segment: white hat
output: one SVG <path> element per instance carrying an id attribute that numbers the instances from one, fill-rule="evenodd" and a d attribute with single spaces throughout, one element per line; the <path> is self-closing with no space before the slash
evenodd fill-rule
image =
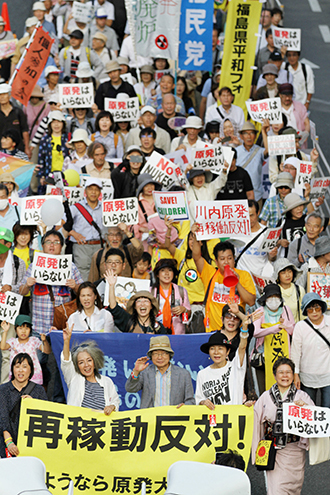
<path id="1" fill-rule="evenodd" d="M 27 28 L 37 25 L 39 21 L 38 20 L 35 16 L 34 16 L 27 18 L 25 22 L 25 24 L 26 28 Z"/>
<path id="2" fill-rule="evenodd" d="M 192 128 L 199 129 L 203 128 L 203 123 L 201 119 L 199 117 L 195 116 L 189 116 L 186 120 L 185 126 L 184 124 L 182 127 L 183 128 Z"/>
<path id="3" fill-rule="evenodd" d="M 123 99 L 128 99 L 130 98 L 128 94 L 126 93 L 118 93 L 116 97 L 116 99 L 122 100 Z"/>
<path id="4" fill-rule="evenodd" d="M 106 10 L 102 7 L 101 7 L 97 9 L 95 17 L 96 16 L 98 18 L 104 17 L 108 17 Z"/>
<path id="5" fill-rule="evenodd" d="M 46 11 L 46 9 L 44 3 L 42 1 L 38 1 L 34 3 L 32 7 L 32 11 L 39 10 Z"/>
<path id="6" fill-rule="evenodd" d="M 1 84 L 0 85 L 0 94 L 6 94 L 11 92 L 11 86 L 9 84 L 5 83 Z"/>
<path id="7" fill-rule="evenodd" d="M 53 93 L 49 96 L 48 101 L 48 103 L 57 103 L 55 104 L 59 103 L 59 97 L 58 93 Z"/>
<path id="8" fill-rule="evenodd" d="M 53 65 L 50 65 L 45 68 L 45 77 L 46 77 L 50 74 L 54 73 L 55 74 L 60 74 L 61 70 L 57 68 L 57 67 Z"/>
<path id="9" fill-rule="evenodd" d="M 55 120 L 60 121 L 61 121 L 65 122 L 65 118 L 64 114 L 60 111 L 58 110 L 54 110 L 48 114 L 49 119 L 49 123 L 50 123 Z"/>
<path id="10" fill-rule="evenodd" d="M 85 146 L 89 146 L 92 142 L 88 137 L 88 134 L 86 130 L 82 129 L 76 129 L 73 134 L 71 140 L 69 141 L 69 145 L 70 144 L 77 142 L 82 141 L 87 145 Z"/>
<path id="11" fill-rule="evenodd" d="M 156 110 L 150 105 L 145 105 L 140 111 L 140 113 L 141 117 L 144 113 L 149 112 L 153 114 L 154 115 L 156 114 Z"/>
<path id="12" fill-rule="evenodd" d="M 286 165 L 291 165 L 297 169 L 298 169 L 300 162 L 298 158 L 294 157 L 289 157 L 291 158 L 286 159 L 283 165 L 283 169 L 285 166 Z"/>
<path id="13" fill-rule="evenodd" d="M 77 69 L 76 73 L 76 77 L 81 78 L 86 78 L 91 77 L 94 75 L 94 71 L 91 68 L 90 64 L 87 62 L 80 62 Z"/>
<path id="14" fill-rule="evenodd" d="M 2 16 L 0 16 L 0 25 L 5 25 L 6 24 Z"/>
<path id="15" fill-rule="evenodd" d="M 87 179 L 84 187 L 86 188 L 90 186 L 95 185 L 101 189 L 103 188 L 102 183 L 102 181 L 98 178 L 92 177 L 88 177 Z"/>

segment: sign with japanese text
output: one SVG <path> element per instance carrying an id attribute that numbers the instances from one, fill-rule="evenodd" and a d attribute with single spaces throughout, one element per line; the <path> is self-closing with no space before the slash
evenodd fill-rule
<path id="1" fill-rule="evenodd" d="M 330 437 L 330 409 L 326 407 L 321 407 L 308 405 L 300 406 L 293 403 L 283 402 L 283 431 L 287 433 L 305 438 L 319 438 Z"/>
<path id="2" fill-rule="evenodd" d="M 41 218 L 41 208 L 44 203 L 48 199 L 55 198 L 62 204 L 62 196 L 58 195 L 52 196 L 43 195 L 45 196 L 30 196 L 21 198 L 21 204 L 20 225 L 37 225 Z M 60 221 L 57 225 L 61 225 Z"/>
<path id="3" fill-rule="evenodd" d="M 160 154 L 154 151 L 148 159 L 141 172 L 139 173 L 147 173 L 151 175 L 154 180 L 162 184 L 165 189 L 169 189 L 170 187 L 174 185 L 177 180 L 177 176 L 175 170 L 176 166 L 169 160 Z"/>
<path id="4" fill-rule="evenodd" d="M 131 197 L 129 198 L 125 198 L 112 200 L 102 201 L 102 206 L 103 218 L 102 216 L 103 225 L 107 227 L 117 226 L 120 223 L 124 223 L 127 225 L 133 225 L 138 223 L 138 201 L 136 197 Z"/>
<path id="5" fill-rule="evenodd" d="M 106 200 L 104 201 L 113 199 L 114 191 L 113 184 L 111 179 L 101 178 L 100 179 L 102 183 L 102 190 L 98 199 L 99 201 Z M 80 177 L 80 185 L 83 189 L 84 188 L 88 177 L 91 177 L 87 174 L 81 174 Z"/>
<path id="6" fill-rule="evenodd" d="M 245 103 L 248 99 L 250 95 L 251 86 L 257 41 L 257 36 L 262 3 L 251 0 L 244 2 L 240 0 L 230 0 L 228 8 L 226 26 L 226 32 L 222 62 L 222 67 L 226 67 L 227 70 L 222 71 L 220 78 L 220 87 L 230 87 L 235 97 L 235 104 L 245 110 L 246 108 Z"/>
<path id="7" fill-rule="evenodd" d="M 46 466 L 46 484 L 53 495 L 58 495 L 67 491 L 70 481 L 74 481 L 74 490 L 78 492 L 87 490 L 90 495 L 114 493 L 141 493 L 142 483 L 146 482 L 146 492 L 151 495 L 164 494 L 167 487 L 166 477 L 169 466 L 179 460 L 189 460 L 210 463 L 215 459 L 215 452 L 224 452 L 229 449 L 238 450 L 247 466 L 251 448 L 253 427 L 253 408 L 242 406 L 216 406 L 213 412 L 215 426 L 210 426 L 210 410 L 203 406 L 183 406 L 180 410 L 173 406 L 161 407 L 125 412 L 114 412 L 109 416 L 95 410 L 28 398 L 22 401 L 19 427 L 18 448 L 21 456 L 34 456 L 40 458 Z M 74 455 L 75 462 L 71 462 Z"/>
<path id="8" fill-rule="evenodd" d="M 0 291 L 0 320 L 8 323 L 15 324 L 15 319 L 20 313 L 20 309 L 23 298 L 21 295 L 10 291 L 4 293 Z"/>
<path id="9" fill-rule="evenodd" d="M 174 76 L 172 69 L 165 69 L 163 70 L 155 70 L 154 74 L 154 78 L 156 82 L 159 82 L 163 75 L 168 74 L 170 74 Z"/>
<path id="10" fill-rule="evenodd" d="M 260 249 L 260 251 L 270 252 L 271 251 L 275 248 L 280 237 L 282 229 L 282 227 L 278 227 L 280 228 L 270 228 L 265 231 L 263 244 L 262 245 Z"/>
<path id="11" fill-rule="evenodd" d="M 311 184 L 311 188 L 310 195 L 309 194 L 310 201 L 314 201 L 321 197 L 325 196 L 330 184 L 330 177 L 323 177 L 321 178 L 316 178 L 312 180 Z"/>
<path id="12" fill-rule="evenodd" d="M 307 272 L 307 292 L 313 292 L 318 294 L 327 304 L 328 310 L 330 310 L 330 274 L 311 272 Z"/>
<path id="13" fill-rule="evenodd" d="M 72 259 L 72 255 L 55 255 L 36 252 L 34 254 L 31 276 L 35 278 L 37 283 L 49 285 L 65 285 L 67 280 L 71 279 Z"/>
<path id="14" fill-rule="evenodd" d="M 27 107 L 27 105 L 33 90 L 43 70 L 48 59 L 52 44 L 54 40 L 50 37 L 49 33 L 44 31 L 42 27 L 36 28 L 36 33 L 27 53 L 22 63 L 19 68 L 13 83 L 11 93 L 12 97 Z"/>
<path id="15" fill-rule="evenodd" d="M 158 214 L 161 219 L 165 219 L 165 216 L 169 216 L 173 220 L 179 221 L 182 220 L 189 220 L 189 214 L 186 195 L 185 191 L 173 192 L 168 192 L 154 191 L 153 193 L 155 204 L 156 209 Z"/>
<path id="16" fill-rule="evenodd" d="M 193 168 L 208 170 L 218 174 L 222 171 L 224 163 L 224 156 L 221 145 L 215 145 L 209 144 L 206 146 L 196 146 L 192 151 L 192 162 Z"/>
<path id="17" fill-rule="evenodd" d="M 181 166 L 180 167 L 184 172 L 189 162 L 188 158 L 184 149 L 180 149 L 165 155 L 163 155 L 174 163 Z"/>
<path id="18" fill-rule="evenodd" d="M 69 206 L 70 206 L 80 201 L 84 198 L 84 190 L 83 188 L 73 187 L 64 187 L 64 189 L 65 195 L 68 201 Z M 62 193 L 60 188 L 51 185 L 47 185 L 46 191 L 46 195 L 58 196 L 62 197 Z"/>
<path id="19" fill-rule="evenodd" d="M 104 109 L 109 111 L 112 115 L 115 122 L 133 121 L 137 121 L 139 117 L 139 100 L 137 96 L 132 98 L 126 98 L 121 99 L 117 98 L 104 98 Z"/>
<path id="20" fill-rule="evenodd" d="M 233 200 L 231 201 L 196 201 L 195 206 L 196 216 L 195 214 L 196 221 L 199 225 L 199 229 L 196 235 L 198 240 L 204 240 L 216 238 L 223 236 L 235 235 L 235 237 L 243 237 L 251 235 L 249 211 L 247 200 Z"/>
<path id="21" fill-rule="evenodd" d="M 312 175 L 313 165 L 311 161 L 299 161 L 299 167 L 298 165 L 295 181 L 295 187 L 303 187 L 307 182 L 309 185 L 312 179 Z"/>
<path id="22" fill-rule="evenodd" d="M 275 283 L 275 280 L 271 278 L 260 277 L 262 276 L 255 274 L 254 274 L 251 272 L 250 272 L 252 275 L 254 283 L 260 295 L 263 293 L 265 286 L 269 284 L 270 283 Z"/>
<path id="23" fill-rule="evenodd" d="M 59 84 L 59 101 L 61 105 L 65 108 L 89 108 L 93 105 L 94 101 L 94 93 L 93 84 L 91 81 L 90 83 L 70 84 Z"/>
<path id="24" fill-rule="evenodd" d="M 17 39 L 11 39 L 13 40 L 5 41 L 1 41 L 0 44 L 0 60 L 4 59 L 13 55 L 16 49 L 17 43 Z"/>
<path id="25" fill-rule="evenodd" d="M 212 40 L 210 35 L 213 25 L 213 0 L 182 0 L 180 25 L 179 62 L 179 68 L 182 70 L 189 70 L 212 71 Z"/>
<path id="26" fill-rule="evenodd" d="M 73 19 L 77 22 L 81 23 L 86 24 L 90 21 L 92 13 L 92 7 L 93 6 L 88 3 L 85 4 L 78 1 L 74 1 L 72 7 L 72 13 Z"/>
<path id="27" fill-rule="evenodd" d="M 274 46 L 280 50 L 283 46 L 287 47 L 287 50 L 294 51 L 301 51 L 301 29 L 295 28 L 294 29 L 282 28 L 276 26 L 272 26 Z"/>
<path id="28" fill-rule="evenodd" d="M 118 305 L 119 305 L 125 309 L 128 301 L 133 295 L 140 291 L 149 291 L 150 287 L 150 280 L 125 277 L 117 277 L 117 281 L 115 287 L 115 294 Z M 104 296 L 105 305 L 107 305 L 109 300 L 109 285 L 106 281 L 105 287 Z"/>
<path id="29" fill-rule="evenodd" d="M 296 153 L 296 147 L 295 136 L 292 134 L 288 135 L 268 136 L 267 141 L 268 139 L 268 150 L 270 156 L 285 155 L 291 155 Z"/>
<path id="30" fill-rule="evenodd" d="M 282 357 L 289 358 L 290 354 L 289 343 L 289 335 L 283 327 L 282 329 L 269 334 L 264 336 L 264 347 L 265 369 L 265 386 L 266 390 L 269 390 L 275 382 L 275 378 L 273 372 L 273 365 L 276 360 Z"/>
<path id="31" fill-rule="evenodd" d="M 248 112 L 253 120 L 262 124 L 264 119 L 268 119 L 271 124 L 278 124 L 282 123 L 281 101 L 278 97 L 276 98 L 267 98 L 262 100 L 252 101 L 246 101 L 246 105 Z"/>

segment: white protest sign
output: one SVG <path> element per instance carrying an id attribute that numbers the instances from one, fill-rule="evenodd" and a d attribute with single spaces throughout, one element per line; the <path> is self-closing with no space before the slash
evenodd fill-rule
<path id="1" fill-rule="evenodd" d="M 330 310 L 330 274 L 310 271 L 307 274 L 307 292 L 313 292 L 318 294 L 322 299 L 322 300 L 326 302 L 328 310 Z M 308 256 L 305 257 L 308 258 Z"/>
<path id="2" fill-rule="evenodd" d="M 17 39 L 11 39 L 13 40 L 5 41 L 1 41 L 0 44 L 0 60 L 4 59 L 13 55 L 16 49 L 17 43 Z"/>
<path id="3" fill-rule="evenodd" d="M 292 155 L 296 153 L 296 148 L 295 135 L 290 134 L 288 135 L 268 136 L 267 141 L 268 139 L 268 150 L 270 156 L 285 155 Z"/>
<path id="4" fill-rule="evenodd" d="M 160 79 L 166 74 L 170 74 L 173 75 L 173 71 L 170 69 L 165 69 L 163 70 L 156 70 L 154 74 L 154 78 L 156 82 L 161 80 Z"/>
<path id="5" fill-rule="evenodd" d="M 312 180 L 311 187 L 310 195 L 309 196 L 311 201 L 317 200 L 319 197 L 323 197 L 328 189 L 330 184 L 330 177 L 323 177 L 321 178 L 316 178 Z"/>
<path id="6" fill-rule="evenodd" d="M 134 86 L 135 82 L 133 81 L 133 77 L 131 73 L 129 71 L 128 73 L 122 74 L 120 76 L 122 80 L 127 82 L 133 86 Z"/>
<path id="7" fill-rule="evenodd" d="M 283 402 L 283 429 L 284 433 L 295 435 L 305 438 L 315 438 L 330 437 L 330 409 L 326 407 L 321 407 L 308 405 L 300 406 L 293 403 Z"/>
<path id="8" fill-rule="evenodd" d="M 303 187 L 305 183 L 310 183 L 312 178 L 312 172 L 313 166 L 312 162 L 308 161 L 299 161 L 299 164 L 297 170 L 295 181 L 295 187 Z"/>
<path id="9" fill-rule="evenodd" d="M 113 199 L 114 191 L 113 184 L 111 179 L 101 178 L 100 179 L 102 183 L 102 190 L 98 199 L 100 201 Z M 83 189 L 84 188 L 87 180 L 90 176 L 91 175 L 85 174 L 81 174 L 80 177 L 80 185 Z"/>
<path id="10" fill-rule="evenodd" d="M 272 26 L 274 46 L 280 50 L 284 45 L 288 50 L 293 51 L 300 51 L 301 43 L 301 30 L 297 28 L 292 29 L 284 28 L 280 28 L 276 26 Z"/>
<path id="11" fill-rule="evenodd" d="M 35 278 L 38 283 L 49 285 L 66 285 L 66 280 L 71 279 L 72 259 L 72 255 L 55 255 L 35 252 L 34 255 L 31 276 Z"/>
<path id="12" fill-rule="evenodd" d="M 262 245 L 260 249 L 261 253 L 263 251 L 268 252 L 272 251 L 276 246 L 281 234 L 282 228 L 283 227 L 279 227 L 277 228 L 270 228 L 265 231 L 264 236 L 264 240 Z"/>
<path id="13" fill-rule="evenodd" d="M 192 164 L 194 168 L 212 171 L 213 173 L 220 174 L 223 168 L 224 162 L 224 154 L 221 145 L 201 144 L 192 150 Z"/>
<path id="14" fill-rule="evenodd" d="M 37 225 L 41 218 L 40 210 L 45 201 L 52 198 L 57 200 L 62 204 L 62 196 L 57 195 L 51 196 L 43 195 L 45 196 L 32 196 L 21 198 L 21 206 L 20 225 Z M 61 225 L 60 221 L 57 225 Z"/>
<path id="15" fill-rule="evenodd" d="M 93 105 L 94 101 L 94 95 L 93 84 L 91 81 L 90 83 L 70 84 L 59 84 L 59 101 L 62 106 L 66 108 L 89 108 Z"/>
<path id="16" fill-rule="evenodd" d="M 271 278 L 266 278 L 256 274 L 254 274 L 251 272 L 253 279 L 255 285 L 260 295 L 262 294 L 265 287 L 267 285 L 270 283 L 275 283 L 275 280 Z"/>
<path id="17" fill-rule="evenodd" d="M 138 97 L 126 98 L 121 99 L 117 98 L 104 98 L 104 109 L 110 112 L 113 117 L 115 122 L 133 121 L 137 121 L 140 115 L 139 110 L 139 100 Z"/>
<path id="18" fill-rule="evenodd" d="M 88 4 L 86 4 L 76 1 L 73 2 L 72 13 L 73 17 L 76 22 L 78 22 L 86 24 L 88 23 L 91 17 L 91 12 L 92 6 Z"/>
<path id="19" fill-rule="evenodd" d="M 150 287 L 150 280 L 144 279 L 140 279 L 124 277 L 117 277 L 117 280 L 115 288 L 115 294 L 117 302 L 120 306 L 125 308 L 128 301 L 133 295 L 140 291 L 149 291 Z M 104 294 L 104 303 L 106 306 L 109 299 L 109 286 L 108 282 L 106 282 Z"/>
<path id="20" fill-rule="evenodd" d="M 163 155 L 177 165 L 180 165 L 181 168 L 184 172 L 189 162 L 189 160 L 184 149 L 180 149 L 170 153 Z"/>
<path id="21" fill-rule="evenodd" d="M 177 176 L 175 172 L 175 166 L 172 161 L 169 160 L 160 154 L 154 151 L 148 159 L 140 174 L 147 173 L 151 175 L 154 180 L 162 184 L 165 189 L 168 189 L 175 184 L 177 180 Z"/>
<path id="22" fill-rule="evenodd" d="M 268 119 L 271 124 L 278 124 L 282 123 L 281 101 L 279 97 L 275 98 L 267 98 L 262 100 L 254 101 L 246 101 L 246 105 L 248 112 L 253 120 L 257 122 L 262 123 L 264 119 Z"/>
<path id="23" fill-rule="evenodd" d="M 228 237 L 232 235 L 239 238 L 251 235 L 249 211 L 247 200 L 233 200 L 229 201 L 196 201 L 195 206 L 196 216 L 195 214 L 196 221 L 199 225 L 199 230 L 196 235 L 198 240 L 218 238 L 223 236 Z"/>
<path id="24" fill-rule="evenodd" d="M 64 187 L 64 189 L 65 195 L 68 201 L 69 206 L 70 206 L 77 202 L 81 201 L 84 197 L 84 190 L 83 188 L 73 187 Z M 61 189 L 55 186 L 49 185 L 47 185 L 46 191 L 46 195 L 61 196 L 62 196 L 62 194 Z"/>
<path id="25" fill-rule="evenodd" d="M 155 204 L 156 209 L 158 214 L 161 219 L 163 219 L 167 216 L 171 217 L 171 219 L 176 221 L 185 220 L 189 220 L 189 215 L 186 194 L 184 191 L 174 192 L 168 192 L 154 191 L 153 193 Z"/>
<path id="26" fill-rule="evenodd" d="M 109 227 L 116 226 L 120 223 L 124 223 L 127 225 L 133 225 L 138 223 L 138 201 L 136 197 L 126 198 L 118 199 L 114 200 L 102 201 L 102 208 L 103 216 L 102 220 L 104 226 Z"/>
<path id="27" fill-rule="evenodd" d="M 20 311 L 21 304 L 24 296 L 12 292 L 8 291 L 4 293 L 0 293 L 0 320 L 6 321 L 8 323 L 15 324 L 15 318 L 19 315 Z"/>
<path id="28" fill-rule="evenodd" d="M 228 163 L 227 175 L 229 172 L 229 170 L 234 156 L 234 152 L 231 147 L 227 146 L 222 146 L 222 151 L 224 156 L 224 160 Z"/>

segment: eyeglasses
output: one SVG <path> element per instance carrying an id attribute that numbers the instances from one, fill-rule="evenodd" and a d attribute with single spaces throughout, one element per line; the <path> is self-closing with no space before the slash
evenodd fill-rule
<path id="1" fill-rule="evenodd" d="M 291 188 L 287 186 L 279 186 L 278 189 L 283 189 L 290 190 Z"/>
<path id="2" fill-rule="evenodd" d="M 230 320 L 235 320 L 237 321 L 241 319 L 235 315 L 228 313 L 225 315 L 225 319 Z"/>
<path id="3" fill-rule="evenodd" d="M 59 240 L 53 241 L 48 240 L 44 242 L 44 245 L 58 245 L 62 243 Z"/>
<path id="4" fill-rule="evenodd" d="M 119 232 L 115 233 L 108 233 L 108 237 L 112 238 L 116 237 L 120 237 L 123 235 Z"/>
<path id="5" fill-rule="evenodd" d="M 142 298 L 138 298 L 136 301 L 136 304 L 145 304 L 150 302 L 150 299 L 141 297 Z"/>
<path id="6" fill-rule="evenodd" d="M 106 261 L 106 264 L 112 265 L 116 265 L 117 266 L 122 264 L 124 262 L 120 261 L 113 261 L 110 260 Z"/>
<path id="7" fill-rule="evenodd" d="M 152 356 L 161 357 L 163 357 L 169 354 L 165 351 L 153 351 L 152 354 Z"/>
<path id="8" fill-rule="evenodd" d="M 322 310 L 321 306 L 317 304 L 312 306 L 311 306 L 306 309 L 307 313 L 308 314 L 312 314 L 313 312 L 317 312 Z"/>

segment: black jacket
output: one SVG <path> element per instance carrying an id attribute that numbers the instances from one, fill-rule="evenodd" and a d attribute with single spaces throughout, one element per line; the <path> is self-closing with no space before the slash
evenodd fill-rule
<path id="1" fill-rule="evenodd" d="M 104 110 L 104 98 L 116 98 L 118 93 L 126 93 L 130 97 L 135 97 L 137 96 L 133 86 L 125 81 L 124 80 L 118 89 L 114 88 L 111 82 L 108 81 L 100 85 L 96 93 L 95 100 L 96 104 L 100 110 Z"/>
<path id="2" fill-rule="evenodd" d="M 121 164 L 112 171 L 111 175 L 111 179 L 113 184 L 114 190 L 114 199 L 129 197 L 135 197 L 138 185 L 137 183 L 138 175 L 133 174 L 130 170 L 129 162 L 126 158 Z"/>

